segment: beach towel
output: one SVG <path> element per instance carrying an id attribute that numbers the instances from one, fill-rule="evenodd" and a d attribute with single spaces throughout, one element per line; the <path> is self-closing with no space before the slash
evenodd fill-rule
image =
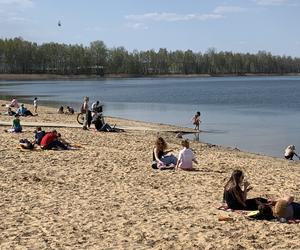
<path id="1" fill-rule="evenodd" d="M 229 208 L 227 204 L 226 203 L 222 203 L 219 207 L 216 208 L 219 210 L 221 210 L 227 212 L 234 212 L 240 214 L 245 215 L 250 212 L 246 210 L 236 210 Z"/>
<path id="2" fill-rule="evenodd" d="M 222 203 L 221 205 L 216 208 L 219 210 L 221 210 L 227 212 L 234 212 L 241 215 L 246 216 L 244 217 L 250 220 L 266 220 L 276 222 L 286 223 L 291 224 L 300 224 L 300 220 L 298 219 L 291 219 L 287 220 L 283 218 L 279 219 L 275 218 L 276 219 L 268 219 L 261 217 L 258 210 L 251 211 L 243 210 L 238 210 L 230 209 L 226 203 Z"/>

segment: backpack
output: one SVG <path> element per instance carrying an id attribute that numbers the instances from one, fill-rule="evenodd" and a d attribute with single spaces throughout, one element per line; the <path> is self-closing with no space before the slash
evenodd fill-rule
<path id="1" fill-rule="evenodd" d="M 26 149 L 32 149 L 34 148 L 34 144 L 33 144 L 27 139 L 20 139 L 19 144 L 21 147 L 21 148 Z"/>

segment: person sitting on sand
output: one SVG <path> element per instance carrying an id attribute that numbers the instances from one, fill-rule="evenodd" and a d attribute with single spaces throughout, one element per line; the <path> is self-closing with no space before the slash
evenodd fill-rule
<path id="1" fill-rule="evenodd" d="M 57 111 L 58 114 L 64 114 L 64 107 L 62 106 L 60 106 Z"/>
<path id="2" fill-rule="evenodd" d="M 35 131 L 34 130 L 35 136 L 35 144 L 40 145 L 40 144 L 42 140 L 42 139 L 46 133 L 45 132 L 41 127 L 37 127 Z"/>
<path id="3" fill-rule="evenodd" d="M 31 112 L 31 111 L 27 109 L 24 105 L 25 104 L 21 104 L 21 106 L 17 109 L 16 113 L 20 115 L 21 116 L 34 116 Z"/>
<path id="4" fill-rule="evenodd" d="M 56 130 L 52 130 L 52 131 L 45 134 L 42 139 L 40 145 L 42 149 L 60 149 L 67 150 L 68 148 L 66 145 L 59 140 L 57 131 Z"/>
<path id="5" fill-rule="evenodd" d="M 16 99 L 12 99 L 11 103 L 8 105 L 11 107 L 17 108 L 18 109 L 19 108 L 19 104 L 17 100 Z"/>
<path id="6" fill-rule="evenodd" d="M 153 149 L 153 161 L 155 161 L 157 165 L 157 168 L 161 169 L 168 168 L 173 168 L 176 166 L 177 162 L 177 158 L 172 154 L 169 153 L 173 151 L 172 150 L 166 151 L 167 147 L 167 143 L 165 141 L 162 137 L 158 137 L 155 143 L 155 145 Z"/>
<path id="7" fill-rule="evenodd" d="M 300 158 L 296 153 L 295 150 L 295 145 L 289 145 L 285 150 L 285 152 L 284 157 L 289 160 L 293 160 L 294 155 L 296 155 L 298 158 L 299 160 Z"/>
<path id="8" fill-rule="evenodd" d="M 247 195 L 248 193 L 252 188 L 248 182 L 244 180 L 244 175 L 242 171 L 240 170 L 234 170 L 230 178 L 226 184 L 224 188 L 223 198 L 224 202 L 226 202 L 228 207 L 232 209 L 239 210 L 257 210 L 259 205 L 263 203 L 268 203 L 267 199 L 261 198 L 259 198 L 247 199 Z"/>
<path id="9" fill-rule="evenodd" d="M 99 114 L 97 113 L 102 113 L 103 111 L 103 104 L 102 106 L 98 100 L 92 104 L 91 108 L 92 114 L 91 113 L 92 117 L 94 117 L 92 116 Z"/>
<path id="10" fill-rule="evenodd" d="M 67 105 L 65 114 L 69 115 L 73 115 L 74 113 L 74 109 L 72 107 L 68 106 Z"/>
<path id="11" fill-rule="evenodd" d="M 8 107 L 7 110 L 8 111 L 3 114 L 5 115 L 14 116 L 16 113 L 13 111 L 12 111 L 11 107 Z"/>
<path id="12" fill-rule="evenodd" d="M 181 168 L 179 169 L 190 171 L 195 170 L 193 167 L 193 162 L 197 164 L 198 164 L 197 160 L 196 160 L 192 151 L 189 147 L 189 141 L 185 139 L 181 141 L 181 145 L 184 147 L 179 153 L 178 160 L 176 165 L 176 169 Z"/>
<path id="13" fill-rule="evenodd" d="M 195 124 L 195 128 L 194 129 L 199 131 L 200 129 L 200 124 L 201 122 L 200 117 L 201 113 L 199 111 L 193 116 L 192 121 L 194 126 Z"/>
<path id="14" fill-rule="evenodd" d="M 175 138 L 177 138 L 182 139 L 183 137 L 183 133 L 182 132 L 178 132 L 175 136 Z"/>
<path id="15" fill-rule="evenodd" d="M 260 205 L 258 209 L 260 214 L 265 218 L 271 218 L 272 216 L 279 219 L 289 220 L 290 219 L 300 219 L 300 203 L 294 202 L 294 197 L 292 196 L 286 196 L 286 197 L 278 199 L 274 201 L 268 202 L 270 203 Z"/>
<path id="16" fill-rule="evenodd" d="M 22 128 L 19 117 L 20 117 L 19 114 L 15 114 L 15 117 L 13 121 L 12 127 L 9 131 L 9 132 L 13 132 L 18 133 L 22 132 Z"/>

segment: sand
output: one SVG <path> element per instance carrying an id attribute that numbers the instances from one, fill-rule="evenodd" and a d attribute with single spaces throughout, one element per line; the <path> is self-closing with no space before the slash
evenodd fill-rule
<path id="1" fill-rule="evenodd" d="M 250 221 L 240 214 L 224 212 L 216 209 L 221 202 L 224 183 L 234 169 L 242 169 L 254 188 L 250 193 L 250 197 L 260 196 L 274 198 L 287 194 L 293 194 L 300 202 L 299 176 L 300 161 L 292 161 L 244 152 L 234 149 L 197 142 L 190 142 L 199 162 L 197 172 L 151 170 L 152 152 L 153 144 L 158 134 L 164 137 L 176 155 L 181 148 L 179 139 L 175 138 L 175 133 L 157 131 L 175 127 L 156 124 L 150 124 L 122 119 L 108 118 L 108 122 L 120 126 L 144 127 L 144 130 L 127 130 L 122 133 L 108 133 L 83 130 L 79 128 L 57 128 L 67 141 L 81 146 L 80 150 L 68 151 L 24 151 L 17 147 L 20 138 L 33 138 L 33 127 L 23 127 L 26 131 L 20 134 L 5 133 L 6 126 L 0 126 L 0 219 L 0 249 L 287 249 L 291 248 L 300 249 L 299 233 L 300 225 L 265 221 Z M 76 124 L 75 116 L 58 115 L 53 108 L 39 107 L 39 116 L 22 118 L 20 122 L 46 122 L 70 124 Z M 230 216 L 233 220 L 224 222 L 218 221 L 218 216 Z M 11 117 L 0 115 L 0 121 L 11 121 Z M 4 107 L 0 107 L 0 112 L 4 112 Z M 32 106 L 28 105 L 29 109 L 33 110 Z M 53 129 L 45 127 L 46 131 Z"/>

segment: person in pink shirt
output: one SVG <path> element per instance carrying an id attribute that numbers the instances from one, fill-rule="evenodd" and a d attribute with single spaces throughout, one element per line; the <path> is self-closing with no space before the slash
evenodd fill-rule
<path id="1" fill-rule="evenodd" d="M 10 106 L 10 107 L 19 108 L 20 107 L 18 101 L 16 99 L 12 99 Z"/>
<path id="2" fill-rule="evenodd" d="M 193 162 L 197 164 L 198 164 L 197 160 L 195 158 L 194 154 L 190 148 L 189 147 L 189 141 L 187 140 L 182 140 L 181 144 L 184 148 L 179 152 L 178 160 L 176 165 L 176 169 L 181 168 L 179 169 L 185 170 L 192 171 L 190 170 L 195 170 L 193 167 Z"/>

